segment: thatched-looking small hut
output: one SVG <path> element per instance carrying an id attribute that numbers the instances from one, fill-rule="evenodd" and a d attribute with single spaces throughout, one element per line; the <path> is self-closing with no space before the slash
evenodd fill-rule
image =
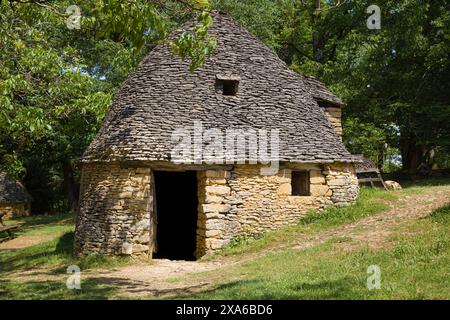
<path id="1" fill-rule="evenodd" d="M 14 218 L 26 216 L 30 215 L 30 211 L 32 198 L 25 188 L 22 183 L 15 179 L 11 178 L 8 174 L 4 172 L 0 172 L 0 212 L 6 213 L 5 218 Z"/>
<path id="2" fill-rule="evenodd" d="M 377 185 L 387 190 L 387 186 L 386 186 L 382 177 L 380 171 L 373 161 L 367 158 L 362 155 L 356 155 L 355 157 L 361 161 L 355 164 L 355 169 L 358 179 L 360 185 L 365 185 L 370 184 L 373 188 Z"/>
<path id="3" fill-rule="evenodd" d="M 194 73 L 189 72 L 188 63 L 172 55 L 167 47 L 159 45 L 144 59 L 135 73 L 129 76 L 116 97 L 102 127 L 81 160 L 82 169 L 80 203 L 75 240 L 75 252 L 80 255 L 90 253 L 127 254 L 179 259 L 193 259 L 226 245 L 235 237 L 253 236 L 289 223 L 294 223 L 311 209 L 319 209 L 332 205 L 345 205 L 354 201 L 358 194 L 358 184 L 354 169 L 355 158 L 345 149 L 340 137 L 340 100 L 315 79 L 304 77 L 294 72 L 267 47 L 225 14 L 215 13 L 211 34 L 217 38 L 218 45 L 213 55 Z M 247 142 L 243 154 L 227 147 L 241 138 Z M 187 141 L 194 146 L 186 151 L 179 145 Z M 276 170 L 264 170 L 276 162 Z M 229 140 L 228 132 L 238 133 Z M 226 147 L 226 152 L 220 153 L 220 147 Z M 330 115 L 339 119 L 330 122 Z"/>

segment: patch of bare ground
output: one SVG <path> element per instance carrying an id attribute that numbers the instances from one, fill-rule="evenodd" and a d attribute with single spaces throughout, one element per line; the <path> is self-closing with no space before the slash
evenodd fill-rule
<path id="1" fill-rule="evenodd" d="M 178 277 L 188 274 L 215 270 L 219 268 L 224 264 L 220 261 L 203 262 L 187 261 L 177 261 L 161 259 L 155 259 L 153 265 L 143 264 L 132 265 L 111 270 L 96 270 L 83 275 L 86 277 L 99 283 L 104 284 L 111 285 L 117 288 L 119 294 L 135 296 L 148 296 L 155 297 L 180 296 L 202 291 L 210 285 L 210 279 L 203 281 L 192 283 L 185 282 L 181 283 L 170 281 L 171 278 Z"/>
<path id="2" fill-rule="evenodd" d="M 431 189 L 432 190 L 424 193 L 406 196 L 401 199 L 403 201 L 397 202 L 392 206 L 390 210 L 384 211 L 378 214 L 361 219 L 352 223 L 320 232 L 309 237 L 297 238 L 293 244 L 293 248 L 299 250 L 325 243 L 331 239 L 343 237 L 347 238 L 351 241 L 346 241 L 339 244 L 344 247 L 348 245 L 352 246 L 352 241 L 360 243 L 374 249 L 386 248 L 391 245 L 390 237 L 394 228 L 400 224 L 408 221 L 423 218 L 431 214 L 433 211 L 450 203 L 450 192 L 449 188 L 439 189 Z"/>
<path id="3" fill-rule="evenodd" d="M 19 249 L 25 248 L 31 246 L 47 241 L 51 240 L 55 238 L 55 236 L 51 235 L 37 235 L 35 236 L 21 236 L 4 242 L 0 243 L 0 250 Z"/>

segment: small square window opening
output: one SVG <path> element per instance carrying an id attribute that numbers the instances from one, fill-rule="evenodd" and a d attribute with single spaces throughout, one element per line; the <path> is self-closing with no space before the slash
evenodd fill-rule
<path id="1" fill-rule="evenodd" d="M 238 93 L 239 87 L 240 77 L 231 75 L 216 75 L 216 90 L 224 95 L 229 96 L 234 96 Z"/>
<path id="2" fill-rule="evenodd" d="M 293 171 L 292 174 L 291 178 L 292 196 L 310 196 L 310 175 L 308 171 Z"/>
<path id="3" fill-rule="evenodd" d="M 239 83 L 238 81 L 230 80 L 225 80 L 227 81 L 223 81 L 223 95 L 236 95 L 238 91 Z"/>

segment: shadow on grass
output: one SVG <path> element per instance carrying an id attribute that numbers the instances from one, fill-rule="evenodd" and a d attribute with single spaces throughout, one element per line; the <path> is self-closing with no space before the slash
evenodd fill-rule
<path id="1" fill-rule="evenodd" d="M 441 224 L 448 225 L 450 224 L 450 204 L 449 204 L 445 206 L 437 209 L 433 211 L 433 213 L 428 217 L 433 221 Z"/>
<path id="2" fill-rule="evenodd" d="M 38 267 L 52 262 L 56 263 L 66 261 L 70 261 L 72 258 L 72 251 L 74 235 L 74 232 L 68 232 L 57 239 L 21 249 L 0 251 L 0 272 L 6 272 L 15 271 L 19 269 L 23 270 L 27 270 Z"/>
<path id="3" fill-rule="evenodd" d="M 427 178 L 429 179 L 409 180 L 401 180 L 401 184 L 403 188 L 419 187 L 436 186 L 441 186 L 450 185 L 450 178 L 439 178 L 431 179 Z"/>
<path id="4" fill-rule="evenodd" d="M 73 255 L 74 232 L 72 231 L 64 234 L 57 239 L 21 249 L 0 251 L 0 274 L 3 272 L 9 272 L 26 271 L 34 269 L 40 269 L 38 273 L 42 274 L 42 268 L 48 268 L 47 274 L 60 274 L 66 272 L 66 268 L 70 265 L 78 265 L 83 270 L 106 267 L 114 267 L 128 264 L 130 261 L 130 257 L 122 257 L 108 256 L 96 254 L 90 255 L 80 258 L 75 258 Z"/>
<path id="5" fill-rule="evenodd" d="M 147 282 L 118 277 L 104 276 L 100 274 L 98 276 L 88 279 L 100 285 L 103 285 L 109 287 L 120 288 L 120 291 L 123 295 L 123 297 L 132 298 L 134 297 L 158 299 L 173 298 L 180 298 L 192 295 L 199 292 L 203 292 L 207 290 L 208 283 L 201 283 L 192 285 L 176 287 L 156 288 Z"/>
<path id="6" fill-rule="evenodd" d="M 68 222 L 74 222 L 75 218 L 74 214 L 67 213 L 65 214 L 43 215 L 37 215 L 9 220 L 10 222 L 19 223 L 23 223 L 23 228 L 27 228 L 39 226 L 46 226 L 50 224 L 64 224 Z"/>
<path id="7" fill-rule="evenodd" d="M 176 294 L 169 297 L 171 298 L 196 299 L 241 299 L 264 300 L 287 300 L 310 299 L 347 299 L 354 298 L 361 295 L 356 288 L 364 288 L 364 284 L 351 277 L 346 277 L 335 280 L 326 280 L 315 283 L 301 282 L 293 282 L 289 284 L 279 286 L 276 281 L 264 280 L 240 280 L 227 283 L 216 286 L 205 291 L 190 295 L 182 295 Z"/>
<path id="8" fill-rule="evenodd" d="M 64 234 L 59 238 L 55 248 L 55 254 L 67 254 L 72 255 L 73 253 L 73 246 L 75 233 L 72 231 L 73 232 L 68 232 Z"/>
<path id="9" fill-rule="evenodd" d="M 3 281 L 0 285 L 0 300 L 11 299 L 108 299 L 115 295 L 122 294 L 124 298 L 133 297 L 171 299 L 243 299 L 268 300 L 327 299 L 347 299 L 362 295 L 354 289 L 365 285 L 347 277 L 331 281 L 321 281 L 316 283 L 298 282 L 277 288 L 277 283 L 271 283 L 261 280 L 243 280 L 235 281 L 208 288 L 208 283 L 172 288 L 154 289 L 145 282 L 121 278 L 99 277 L 82 280 L 81 285 L 81 290 L 67 290 L 65 277 L 58 281 L 29 281 L 21 283 L 8 281 Z M 119 293 L 116 289 L 121 288 Z"/>
<path id="10" fill-rule="evenodd" d="M 63 277 L 60 281 L 54 280 L 17 282 L 13 282 L 9 280 L 2 280 L 0 287 L 0 300 L 19 299 L 33 300 L 52 299 L 108 299 L 114 294 L 115 288 L 98 283 L 92 279 L 82 280 L 81 285 L 81 290 L 71 290 L 66 287 L 66 277 Z"/>

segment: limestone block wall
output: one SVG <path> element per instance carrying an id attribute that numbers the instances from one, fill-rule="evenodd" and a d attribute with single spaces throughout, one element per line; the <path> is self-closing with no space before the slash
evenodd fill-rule
<path id="1" fill-rule="evenodd" d="M 21 203 L 17 204 L 0 204 L 0 212 L 5 212 L 6 214 L 4 218 L 5 219 L 12 218 L 16 218 L 28 216 L 31 214 L 30 208 L 30 204 L 28 203 Z"/>
<path id="2" fill-rule="evenodd" d="M 231 172 L 217 171 L 208 171 L 199 173 L 199 213 L 197 247 L 197 256 L 201 256 L 207 252 L 220 248 L 228 244 L 231 239 L 240 236 L 254 236 L 290 223 L 295 223 L 310 210 L 319 210 L 333 204 L 340 205 L 346 205 L 356 200 L 358 193 L 358 182 L 352 165 L 335 164 L 325 165 L 290 164 L 286 169 L 281 169 L 277 175 L 271 176 L 260 176 L 260 166 L 238 165 Z M 307 170 L 310 174 L 310 196 L 291 196 L 291 174 L 293 170 Z"/>
<path id="3" fill-rule="evenodd" d="M 75 254 L 80 255 L 87 253 L 149 255 L 151 250 L 150 245 L 150 218 L 152 207 L 152 198 L 150 169 L 140 168 L 122 168 L 116 164 L 88 164 L 83 166 L 81 181 L 80 206 L 75 237 Z"/>
<path id="4" fill-rule="evenodd" d="M 234 215 L 230 214 L 232 198 L 231 197 L 231 189 L 228 182 L 231 176 L 231 172 L 227 171 L 208 171 L 199 171 L 197 175 L 198 181 L 198 203 L 197 246 L 195 257 L 200 257 L 209 251 L 220 248 L 228 244 L 230 237 L 234 234 L 233 229 L 239 226 Z"/>
<path id="5" fill-rule="evenodd" d="M 266 176 L 260 175 L 260 165 L 237 165 L 230 171 L 211 170 L 197 171 L 198 187 L 197 257 L 225 246 L 234 238 L 242 236 L 254 236 L 290 223 L 295 223 L 310 210 L 319 210 L 334 204 L 339 206 L 346 205 L 356 200 L 358 193 L 358 182 L 352 164 L 326 164 L 322 165 L 304 164 L 287 164 L 276 175 Z M 140 168 L 123 168 L 116 164 L 90 164 L 83 167 L 81 180 L 80 209 L 75 237 L 75 254 L 92 253 L 146 255 L 151 256 L 151 220 L 153 209 L 153 194 L 150 169 Z M 308 170 L 310 177 L 310 196 L 291 196 L 291 173 L 297 170 Z"/>
<path id="6" fill-rule="evenodd" d="M 344 206 L 357 200 L 359 192 L 359 188 L 357 176 L 353 165 L 345 164 L 334 164 L 325 166 L 323 173 L 326 177 L 327 184 L 332 192 L 331 199 L 334 205 L 339 206 Z"/>

